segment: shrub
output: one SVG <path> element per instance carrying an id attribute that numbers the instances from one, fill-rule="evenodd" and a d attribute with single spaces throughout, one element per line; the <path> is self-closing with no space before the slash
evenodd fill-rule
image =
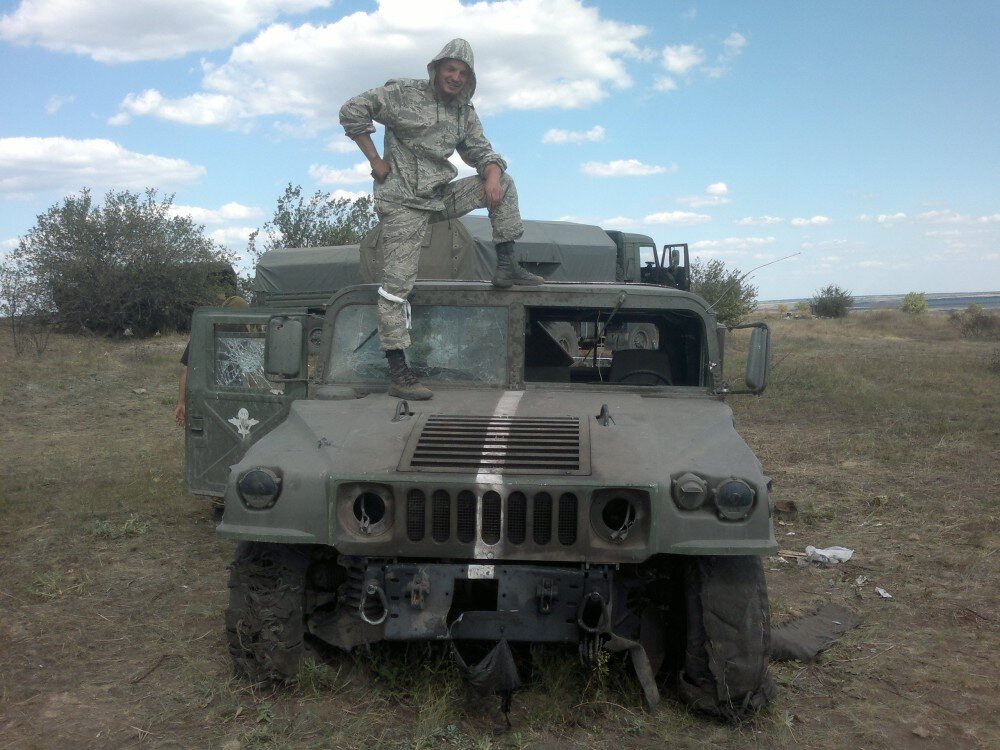
<path id="1" fill-rule="evenodd" d="M 811 309 L 809 303 L 801 300 L 796 303 L 794 308 L 796 316 L 806 315 L 811 314 Z"/>
<path id="2" fill-rule="evenodd" d="M 159 199 L 155 190 L 147 190 L 144 195 L 127 191 L 106 193 L 103 206 L 95 205 L 87 188 L 77 195 L 70 195 L 37 217 L 36 223 L 10 255 L 9 267 L 35 293 L 34 307 L 49 314 L 55 327 L 68 332 L 90 331 L 117 336 L 130 329 L 135 336 L 150 335 L 158 331 L 184 330 L 188 325 L 195 306 L 216 300 L 235 289 L 236 278 L 225 251 L 204 235 L 204 227 L 193 223 L 189 216 L 171 216 L 172 196 Z"/>
<path id="3" fill-rule="evenodd" d="M 712 260 L 705 262 L 697 258 L 690 267 L 691 290 L 706 299 L 712 306 L 720 323 L 729 324 L 736 324 L 740 322 L 756 308 L 758 287 L 746 282 L 745 276 L 737 269 L 728 269 L 722 260 Z"/>
<path id="4" fill-rule="evenodd" d="M 919 315 L 928 312 L 928 306 L 924 292 L 911 292 L 906 294 L 900 304 L 899 309 L 905 313 L 912 315 Z"/>
<path id="5" fill-rule="evenodd" d="M 850 292 L 831 283 L 817 292 L 809 301 L 809 306 L 812 314 L 822 317 L 830 317 L 837 318 L 846 316 L 853 304 L 854 299 Z"/>
<path id="6" fill-rule="evenodd" d="M 980 304 L 970 304 L 965 311 L 950 311 L 950 321 L 956 325 L 962 337 L 987 340 L 1000 340 L 1000 315 L 987 312 Z"/>

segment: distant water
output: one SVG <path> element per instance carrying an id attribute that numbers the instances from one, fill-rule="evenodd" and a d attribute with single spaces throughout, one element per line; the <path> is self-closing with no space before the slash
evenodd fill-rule
<path id="1" fill-rule="evenodd" d="M 972 304 L 977 304 L 987 309 L 993 309 L 1000 308 L 1000 292 L 983 292 L 967 294 L 924 294 L 930 310 L 963 310 Z M 878 309 L 897 309 L 906 295 L 874 295 L 872 296 L 855 296 L 852 310 L 858 311 Z M 760 301 L 757 308 L 764 310 L 775 309 L 780 305 L 785 305 L 791 309 L 800 301 L 808 301 L 808 299 L 783 299 L 779 300 Z"/>

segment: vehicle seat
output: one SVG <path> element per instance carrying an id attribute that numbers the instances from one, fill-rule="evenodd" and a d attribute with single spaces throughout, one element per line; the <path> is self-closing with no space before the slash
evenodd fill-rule
<path id="1" fill-rule="evenodd" d="M 670 362 L 667 352 L 661 350 L 641 349 L 624 349 L 613 352 L 608 378 L 609 382 L 630 385 L 672 385 Z"/>
<path id="2" fill-rule="evenodd" d="M 570 378 L 569 368 L 573 365 L 574 359 L 559 343 L 546 328 L 537 321 L 528 328 L 525 344 L 525 380 L 539 382 L 569 382 Z"/>

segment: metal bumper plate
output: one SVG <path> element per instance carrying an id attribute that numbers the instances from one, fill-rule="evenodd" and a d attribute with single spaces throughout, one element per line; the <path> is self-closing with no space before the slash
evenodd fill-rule
<path id="1" fill-rule="evenodd" d="M 611 571 L 605 568 L 579 569 L 543 566 L 398 563 L 368 568 L 367 581 L 380 581 L 386 593 L 388 616 L 385 622 L 384 638 L 388 640 L 471 639 L 540 642 L 578 642 L 583 632 L 578 624 L 578 615 L 585 597 L 596 593 L 610 605 Z"/>

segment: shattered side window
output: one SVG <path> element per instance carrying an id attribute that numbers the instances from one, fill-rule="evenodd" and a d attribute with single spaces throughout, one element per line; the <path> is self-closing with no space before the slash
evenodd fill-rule
<path id="1" fill-rule="evenodd" d="M 263 325 L 216 325 L 215 330 L 215 384 L 219 387 L 254 390 L 264 390 L 271 391 L 281 387 L 280 384 L 272 384 L 265 378 L 263 361 L 266 334 Z"/>
<path id="2" fill-rule="evenodd" d="M 507 345 L 507 307 L 479 306 L 414 306 L 412 312 L 411 347 L 406 350 L 407 363 L 419 378 L 431 382 L 473 382 L 491 385 L 502 384 L 505 380 Z M 388 366 L 377 333 L 377 308 L 372 305 L 351 305 L 340 311 L 335 320 L 330 357 L 326 371 L 328 380 L 339 382 L 359 382 L 388 380 Z"/>

